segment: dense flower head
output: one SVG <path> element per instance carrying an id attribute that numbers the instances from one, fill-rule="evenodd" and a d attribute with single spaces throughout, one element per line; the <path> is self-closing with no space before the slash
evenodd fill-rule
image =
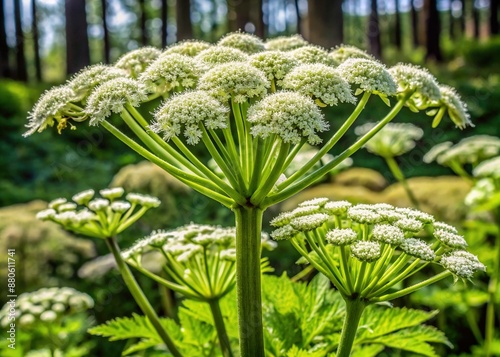
<path id="1" fill-rule="evenodd" d="M 127 77 L 128 73 L 123 69 L 105 65 L 97 64 L 85 68 L 75 75 L 68 81 L 67 86 L 71 88 L 75 94 L 74 101 L 80 101 L 85 100 L 94 88 L 103 83 L 112 79 Z"/>
<path id="2" fill-rule="evenodd" d="M 472 188 L 467 195 L 464 200 L 465 205 L 470 207 L 479 206 L 489 202 L 491 199 L 498 191 L 496 180 L 490 177 L 486 177 L 477 180 Z"/>
<path id="3" fill-rule="evenodd" d="M 310 64 L 319 63 L 330 66 L 335 66 L 339 63 L 331 57 L 326 50 L 318 46 L 308 45 L 290 51 L 290 55 L 291 55 L 302 64 Z"/>
<path id="4" fill-rule="evenodd" d="M 194 88 L 197 84 L 201 71 L 197 63 L 193 58 L 183 55 L 173 53 L 168 55 L 163 55 L 154 62 L 140 75 L 139 80 L 143 83 L 149 92 L 165 94 L 175 90 L 182 90 Z"/>
<path id="5" fill-rule="evenodd" d="M 455 228 L 442 222 L 436 222 L 431 215 L 412 208 L 400 208 L 385 204 L 361 204 L 353 205 L 345 201 L 331 201 L 323 197 L 307 200 L 291 211 L 283 212 L 269 223 L 276 228 L 270 235 L 275 240 L 291 240 L 292 244 L 302 255 L 304 259 L 329 278 L 344 296 L 360 295 L 368 301 L 377 302 L 390 300 L 403 295 L 394 286 L 401 281 L 408 278 L 427 265 L 434 264 L 441 266 L 447 273 L 439 277 L 454 276 L 470 278 L 475 271 L 485 268 L 475 256 L 463 250 L 468 246 L 463 237 L 458 234 Z M 418 281 L 409 281 L 417 289 L 422 286 Z M 457 259 L 461 261 L 464 269 L 458 270 Z M 404 288 L 405 294 L 415 290 Z M 417 234 L 425 239 L 416 238 Z"/>
<path id="6" fill-rule="evenodd" d="M 263 41 L 258 37 L 254 35 L 246 33 L 238 32 L 233 32 L 235 33 L 230 33 L 221 38 L 218 42 L 218 46 L 225 46 L 235 48 L 249 54 L 260 52 L 265 50 L 265 45 Z"/>
<path id="7" fill-rule="evenodd" d="M 377 61 L 361 58 L 350 58 L 340 64 L 337 69 L 346 81 L 358 87 L 358 91 L 365 91 L 388 96 L 395 95 L 397 87 L 393 78 L 384 65 Z"/>
<path id="8" fill-rule="evenodd" d="M 365 148 L 370 152 L 383 157 L 394 157 L 402 155 L 408 152 L 414 148 L 416 144 L 415 140 L 420 140 L 424 134 L 422 129 L 410 123 L 390 123 L 386 125 L 365 144 Z M 375 127 L 376 123 L 367 123 L 355 128 L 355 133 L 359 136 L 365 135 L 367 133 Z"/>
<path id="9" fill-rule="evenodd" d="M 86 190 L 76 194 L 72 198 L 74 202 L 69 202 L 64 198 L 59 198 L 54 200 L 49 203 L 49 208 L 41 211 L 37 213 L 37 219 L 54 222 L 66 229 L 86 236 L 104 239 L 115 235 L 123 231 L 142 216 L 147 210 L 158 206 L 161 202 L 155 197 L 134 193 L 127 193 L 125 200 L 121 199 L 124 193 L 123 187 L 114 187 L 99 190 L 101 197 L 95 197 L 95 190 Z"/>
<path id="10" fill-rule="evenodd" d="M 237 63 L 225 63 L 214 67 L 202 76 L 200 80 L 199 89 L 204 90 L 209 92 L 222 101 L 225 102 L 232 98 L 237 103 L 242 103 L 254 99 L 260 99 L 265 95 L 270 84 L 264 73 L 256 68 L 249 66 L 242 66 Z"/>
<path id="11" fill-rule="evenodd" d="M 39 132 L 43 131 L 48 126 L 52 126 L 56 123 L 58 123 L 58 131 L 62 130 L 66 125 L 67 119 L 72 117 L 71 113 L 72 111 L 71 104 L 76 96 L 73 90 L 68 86 L 57 86 L 45 92 L 40 98 L 34 106 L 28 117 L 29 121 L 26 125 L 28 131 L 22 135 L 24 136 L 28 136 L 38 131 Z"/>
<path id="12" fill-rule="evenodd" d="M 31 292 L 26 292 L 19 295 L 16 299 L 16 325 L 22 328 L 39 327 L 45 324 L 53 322 L 60 324 L 63 318 L 91 309 L 94 305 L 93 299 L 88 295 L 69 287 L 53 287 L 49 288 L 44 288 Z M 12 322 L 9 318 L 11 305 L 7 302 L 0 310 L 0 326 L 5 329 Z"/>
<path id="13" fill-rule="evenodd" d="M 441 97 L 441 92 L 437 82 L 433 75 L 429 73 L 426 69 L 417 66 L 405 64 L 399 64 L 390 68 L 389 70 L 398 85 L 398 92 L 412 91 L 416 91 L 422 98 L 424 100 L 438 101 Z"/>
<path id="14" fill-rule="evenodd" d="M 298 35 L 293 35 L 291 36 L 281 36 L 269 39 L 266 41 L 265 45 L 268 50 L 288 51 L 305 46 L 309 44 L 306 40 L 304 40 L 302 36 Z"/>
<path id="15" fill-rule="evenodd" d="M 195 58 L 200 64 L 203 68 L 208 69 L 218 65 L 230 62 L 247 62 L 249 58 L 247 54 L 242 51 L 235 48 L 228 47 L 222 46 L 212 46 L 200 52 Z"/>
<path id="16" fill-rule="evenodd" d="M 331 50 L 330 55 L 333 59 L 339 63 L 341 63 L 351 58 L 362 58 L 370 60 L 375 59 L 371 55 L 364 51 L 354 46 L 342 44 L 343 45 L 338 46 Z"/>
<path id="17" fill-rule="evenodd" d="M 203 300 L 223 297 L 235 285 L 235 257 L 236 231 L 235 227 L 226 227 L 207 225 L 201 225 L 192 223 L 169 231 L 161 230 L 152 232 L 149 236 L 139 240 L 122 254 L 125 260 L 133 266 L 142 270 L 146 269 L 144 260 L 151 251 L 159 251 L 166 258 L 162 265 L 166 271 L 173 272 L 168 278 L 166 286 L 189 297 Z M 268 249 L 274 249 L 275 243 L 269 241 L 269 237 L 266 233 L 262 233 L 261 238 L 262 247 Z M 213 274 L 216 270 L 217 274 Z"/>
<path id="18" fill-rule="evenodd" d="M 446 142 L 438 144 L 432 148 L 424 157 L 424 162 L 428 163 L 434 161 L 442 165 L 450 166 L 454 163 L 457 163 L 461 165 L 468 164 L 476 165 L 483 161 L 494 157 L 500 154 L 500 138 L 488 135 L 475 135 L 463 139 L 454 145 L 450 142 Z"/>
<path id="19" fill-rule="evenodd" d="M 496 179 L 500 178 L 500 156 L 498 156 L 481 162 L 478 166 L 474 168 L 473 173 L 474 176 L 479 178 L 484 177 L 488 177 Z"/>
<path id="20" fill-rule="evenodd" d="M 349 85 L 334 68 L 319 63 L 317 64 L 306 64 L 295 67 L 291 72 L 287 74 L 283 81 L 283 88 L 289 90 L 297 91 L 305 95 L 310 96 L 321 106 L 328 105 L 332 106 L 336 105 L 340 102 L 355 103 L 356 100 L 352 93 Z"/>
<path id="21" fill-rule="evenodd" d="M 278 135 L 285 143 L 298 144 L 305 137 L 311 146 L 322 142 L 317 133 L 328 129 L 328 124 L 325 120 L 323 115 L 313 100 L 298 93 L 285 91 L 272 94 L 266 97 L 249 108 L 247 120 L 253 125 L 251 131 L 253 135 L 264 139 L 272 135 Z"/>
<path id="22" fill-rule="evenodd" d="M 442 256 L 440 261 L 441 265 L 447 269 L 452 272 L 457 276 L 461 278 L 470 279 L 476 271 L 480 270 L 485 271 L 486 267 L 480 262 L 476 256 L 466 251 L 459 250 L 457 251 L 453 251 Z"/>
<path id="23" fill-rule="evenodd" d="M 134 107 L 138 107 L 143 101 L 147 100 L 146 91 L 142 84 L 134 79 L 126 78 L 117 78 L 106 82 L 95 89 L 88 99 L 85 111 L 89 116 L 91 125 L 97 125 L 108 117 L 113 113 L 119 114 L 125 109 L 125 104 L 129 104 Z"/>
<path id="24" fill-rule="evenodd" d="M 192 91 L 177 95 L 166 101 L 155 113 L 155 122 L 150 126 L 153 131 L 163 134 L 165 140 L 180 136 L 182 129 L 188 144 L 197 144 L 202 136 L 202 131 L 199 126 L 202 125 L 209 129 L 221 129 L 227 127 L 228 115 L 229 109 L 204 91 Z"/>
<path id="25" fill-rule="evenodd" d="M 175 44 L 168 47 L 162 52 L 161 56 L 173 54 L 178 54 L 193 57 L 197 55 L 202 51 L 208 49 L 212 45 L 209 43 L 204 41 L 198 40 L 187 40 Z"/>
<path id="26" fill-rule="evenodd" d="M 297 66 L 299 62 L 294 57 L 287 53 L 278 51 L 264 51 L 252 55 L 249 61 L 250 65 L 262 71 L 266 76 L 269 81 L 274 81 L 276 86 L 282 87 L 282 80 L 293 68 Z"/>
<path id="27" fill-rule="evenodd" d="M 449 116 L 456 126 L 462 129 L 467 126 L 473 126 L 473 125 L 470 119 L 470 115 L 467 109 L 467 105 L 462 101 L 459 95 L 454 88 L 444 85 L 442 85 L 439 87 L 441 95 L 440 103 L 447 108 L 447 112 Z"/>
<path id="28" fill-rule="evenodd" d="M 154 47 L 143 47 L 132 51 L 126 54 L 119 58 L 115 64 L 115 67 L 123 69 L 127 71 L 131 77 L 136 78 L 152 63 L 161 55 L 161 50 Z"/>

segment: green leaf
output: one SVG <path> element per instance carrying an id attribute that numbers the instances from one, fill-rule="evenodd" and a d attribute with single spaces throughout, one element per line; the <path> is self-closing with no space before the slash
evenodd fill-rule
<path id="1" fill-rule="evenodd" d="M 402 329 L 419 325 L 435 316 L 439 311 L 432 311 L 428 312 L 421 310 L 417 310 L 405 308 L 386 308 L 379 306 L 368 306 L 363 315 L 360 322 L 360 328 L 357 335 L 356 340 L 359 343 L 366 341 L 372 341 L 376 338 Z"/>
<path id="2" fill-rule="evenodd" d="M 377 344 L 367 344 L 369 345 L 354 346 L 354 347 L 351 353 L 352 356 L 375 357 L 376 357 L 379 353 L 383 351 L 385 347 L 383 345 Z"/>
<path id="3" fill-rule="evenodd" d="M 149 338 L 157 341 L 161 344 L 161 340 L 147 318 L 134 313 L 131 317 L 116 318 L 116 319 L 108 321 L 106 323 L 89 329 L 88 332 L 93 335 L 108 337 L 110 341 L 124 340 L 134 338 Z"/>

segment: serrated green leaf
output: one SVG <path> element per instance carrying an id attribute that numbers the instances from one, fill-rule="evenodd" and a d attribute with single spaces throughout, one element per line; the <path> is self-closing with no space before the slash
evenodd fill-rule
<path id="1" fill-rule="evenodd" d="M 133 344 L 127 348 L 122 352 L 122 355 L 125 356 L 129 355 L 133 353 L 148 349 L 158 345 L 158 342 L 154 340 L 150 339 L 142 339 L 137 343 Z"/>
<path id="2" fill-rule="evenodd" d="M 134 338 L 140 338 L 157 340 L 161 344 L 161 340 L 147 318 L 134 313 L 133 312 L 132 317 L 123 317 L 108 321 L 106 323 L 89 329 L 88 332 L 93 335 L 108 337 L 110 341 L 124 340 Z"/>
<path id="3" fill-rule="evenodd" d="M 356 339 L 357 343 L 360 343 L 372 341 L 378 337 L 406 328 L 419 325 L 433 317 L 437 314 L 437 311 L 432 311 L 428 312 L 421 310 L 417 310 L 405 308 L 387 308 L 379 306 L 368 306 L 365 311 L 361 319 L 360 326 Z"/>
<path id="4" fill-rule="evenodd" d="M 317 352 L 305 350 L 293 345 L 292 348 L 287 351 L 286 356 L 287 357 L 322 357 L 326 354 L 325 353 L 324 351 L 315 351 Z"/>
<path id="5" fill-rule="evenodd" d="M 452 347 L 450 343 L 443 332 L 431 326 L 425 325 L 420 325 L 400 330 L 385 336 L 381 336 L 374 340 L 374 342 L 383 344 L 390 347 L 412 352 L 421 355 L 428 357 L 438 357 L 433 347 L 428 343 L 440 343 Z"/>
<path id="6" fill-rule="evenodd" d="M 379 353 L 383 351 L 385 347 L 383 345 L 379 344 L 367 344 L 369 345 L 354 346 L 354 347 L 351 353 L 352 356 L 375 357 L 379 354 Z"/>

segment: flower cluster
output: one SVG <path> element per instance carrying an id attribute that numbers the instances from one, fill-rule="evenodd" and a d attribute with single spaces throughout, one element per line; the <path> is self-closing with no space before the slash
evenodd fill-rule
<path id="1" fill-rule="evenodd" d="M 454 145 L 450 142 L 445 142 L 438 144 L 429 150 L 429 152 L 423 157 L 424 162 L 429 163 L 435 161 L 441 165 L 447 166 L 451 166 L 455 164 L 462 166 L 466 164 L 470 164 L 474 166 L 485 160 L 492 158 L 500 154 L 500 139 L 497 137 L 486 135 L 476 135 L 463 139 Z"/>
<path id="2" fill-rule="evenodd" d="M 37 214 L 37 219 L 52 221 L 59 224 L 68 230 L 88 236 L 102 239 L 111 237 L 122 232 L 140 218 L 148 209 L 159 206 L 160 202 L 157 198 L 136 193 L 128 193 L 123 201 L 122 197 L 124 193 L 123 188 L 117 187 L 115 188 L 103 189 L 99 191 L 102 197 L 94 197 L 96 193 L 92 189 L 81 192 L 73 196 L 71 202 L 64 198 L 59 198 L 50 202 L 48 209 L 41 211 Z"/>
<path id="3" fill-rule="evenodd" d="M 384 157 L 394 157 L 402 155 L 408 152 L 414 148 L 416 144 L 415 140 L 421 139 L 423 135 L 423 130 L 413 124 L 407 123 L 390 123 L 385 126 L 369 141 L 365 145 L 367 150 L 377 155 Z M 365 135 L 368 132 L 377 124 L 375 123 L 367 123 L 356 128 L 355 129 L 355 133 L 359 136 Z"/>
<path id="4" fill-rule="evenodd" d="M 38 325 L 54 323 L 58 323 L 65 317 L 90 309 L 94 306 L 94 301 L 89 295 L 80 292 L 72 288 L 66 287 L 59 288 L 55 287 L 51 288 L 43 288 L 33 292 L 27 292 L 18 296 L 16 301 L 15 316 L 15 324 L 25 329 Z M 12 306 L 7 302 L 0 311 L 0 326 L 4 328 L 10 325 L 11 321 L 9 317 L 12 313 Z"/>
<path id="5" fill-rule="evenodd" d="M 198 300 L 207 301 L 221 298 L 231 290 L 235 283 L 235 269 L 236 251 L 235 247 L 236 231 L 234 227 L 225 228 L 217 226 L 191 224 L 169 231 L 155 231 L 150 235 L 138 241 L 131 247 L 122 253 L 123 258 L 132 266 L 158 282 L 187 297 Z M 153 273 L 144 266 L 148 263 L 142 259 L 151 251 L 159 251 L 165 258 L 164 270 L 168 273 L 168 280 Z M 262 234 L 262 247 L 268 249 L 274 249 L 276 243 L 270 240 L 267 234 Z"/>
<path id="6" fill-rule="evenodd" d="M 386 301 L 411 293 L 421 287 L 452 275 L 456 278 L 471 279 L 476 270 L 484 270 L 485 266 L 473 255 L 466 251 L 467 243 L 455 228 L 442 222 L 436 222 L 431 215 L 414 209 L 406 208 L 397 208 L 387 204 L 363 204 L 353 205 L 346 201 L 331 201 L 325 198 L 318 198 L 301 203 L 296 209 L 281 214 L 272 220 L 271 224 L 277 228 L 271 235 L 276 240 L 289 239 L 297 250 L 307 261 L 331 280 L 344 297 L 359 296 L 369 302 Z M 445 271 L 424 281 L 416 282 L 412 279 L 411 284 L 402 290 L 394 290 L 395 285 L 411 276 L 429 264 L 439 265 Z M 425 240 L 420 238 L 425 231 L 432 232 L 432 236 Z"/>

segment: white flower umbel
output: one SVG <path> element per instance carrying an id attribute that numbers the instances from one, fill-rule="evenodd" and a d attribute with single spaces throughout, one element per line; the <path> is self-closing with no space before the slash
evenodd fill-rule
<path id="1" fill-rule="evenodd" d="M 200 52 L 209 48 L 211 44 L 207 42 L 198 40 L 188 40 L 180 42 L 167 47 L 161 55 L 161 56 L 173 54 L 178 54 L 193 57 L 200 53 Z"/>
<path id="2" fill-rule="evenodd" d="M 239 32 L 230 33 L 221 38 L 218 42 L 218 45 L 223 46 L 235 48 L 249 54 L 260 52 L 265 50 L 265 45 L 263 41 L 258 37 L 250 34 Z"/>
<path id="3" fill-rule="evenodd" d="M 200 64 L 202 68 L 209 69 L 217 65 L 218 65 L 230 62 L 247 62 L 249 58 L 247 54 L 242 51 L 235 48 L 220 46 L 214 46 L 200 52 L 195 58 Z"/>
<path id="4" fill-rule="evenodd" d="M 302 64 L 323 64 L 329 66 L 335 66 L 339 64 L 329 55 L 327 51 L 322 48 L 318 46 L 306 45 L 290 51 L 290 55 L 291 55 Z"/>
<path id="5" fill-rule="evenodd" d="M 112 79 L 128 77 L 129 76 L 126 70 L 101 64 L 97 64 L 85 68 L 75 75 L 68 81 L 67 86 L 72 89 L 75 94 L 75 100 L 80 101 L 86 99 L 93 89 L 99 85 Z"/>
<path id="6" fill-rule="evenodd" d="M 132 78 L 138 78 L 141 73 L 161 55 L 161 50 L 153 47 L 145 47 L 138 49 L 134 50 L 126 54 L 119 58 L 115 65 L 115 67 L 122 69 L 128 72 Z"/>
<path id="7" fill-rule="evenodd" d="M 361 58 L 370 60 L 374 60 L 373 56 L 362 50 L 354 46 L 342 44 L 343 45 L 338 46 L 331 50 L 330 55 L 333 59 L 339 63 L 341 63 L 351 58 Z"/>
<path id="8" fill-rule="evenodd" d="M 500 156 L 494 158 L 482 162 L 473 170 L 473 174 L 475 177 L 482 178 L 487 177 L 495 179 L 500 179 Z"/>
<path id="9" fill-rule="evenodd" d="M 16 324 L 21 328 L 33 331 L 38 328 L 47 327 L 54 323 L 58 325 L 64 324 L 64 320 L 76 314 L 93 308 L 94 302 L 92 298 L 88 295 L 69 287 L 53 288 L 42 288 L 36 291 L 21 293 L 16 300 Z M 8 318 L 11 305 L 5 304 L 0 310 L 0 319 L 2 328 L 6 328 L 10 323 Z M 76 298 L 81 302 L 77 305 L 70 302 Z"/>
<path id="10" fill-rule="evenodd" d="M 100 194 L 106 198 L 94 197 L 94 190 L 87 190 L 74 195 L 73 199 L 76 203 L 65 203 L 66 199 L 59 199 L 51 204 L 52 207 L 37 214 L 37 218 L 41 220 L 49 220 L 59 224 L 66 229 L 86 236 L 104 239 L 115 236 L 127 228 L 141 217 L 150 208 L 159 206 L 160 202 L 157 198 L 139 194 L 129 193 L 126 197 L 126 201 L 117 201 L 116 199 L 122 196 L 124 192 L 123 188 L 119 187 L 100 190 Z"/>
<path id="11" fill-rule="evenodd" d="M 265 45 L 268 50 L 288 51 L 308 45 L 309 43 L 303 39 L 303 37 L 299 35 L 294 35 L 290 36 L 282 36 L 273 38 L 266 41 Z"/>
<path id="12" fill-rule="evenodd" d="M 294 210 L 282 213 L 270 222 L 272 226 L 278 227 L 271 235 L 272 239 L 280 240 L 287 239 L 310 264 L 328 277 L 346 300 L 359 299 L 367 304 L 395 299 L 449 276 L 471 278 L 474 271 L 483 269 L 476 257 L 469 253 L 453 253 L 458 250 L 463 251 L 467 246 L 465 239 L 454 232 L 453 227 L 434 221 L 433 216 L 415 209 L 399 208 L 384 204 L 361 204 L 351 206 L 348 202 L 338 201 L 327 201 L 323 198 L 307 201 Z M 432 276 L 426 280 L 414 280 L 414 274 L 431 264 L 443 267 L 444 271 L 437 273 L 430 269 Z M 467 257 L 470 269 L 468 274 L 462 273 L 452 264 L 457 255 Z M 429 232 L 434 232 L 429 241 L 413 238 L 414 234 L 422 230 L 426 225 Z M 394 287 L 402 281 L 406 281 L 405 288 L 400 291 Z M 400 218 L 394 221 L 389 212 L 393 213 Z M 307 211 L 307 215 L 302 215 L 302 211 Z"/>
<path id="13" fill-rule="evenodd" d="M 260 52 L 255 54 L 250 57 L 250 64 L 254 67 L 262 71 L 271 82 L 273 91 L 276 91 L 277 88 L 281 88 L 283 84 L 283 78 L 295 67 L 300 63 L 292 56 L 286 53 L 275 51 L 266 51 L 264 52 Z"/>

